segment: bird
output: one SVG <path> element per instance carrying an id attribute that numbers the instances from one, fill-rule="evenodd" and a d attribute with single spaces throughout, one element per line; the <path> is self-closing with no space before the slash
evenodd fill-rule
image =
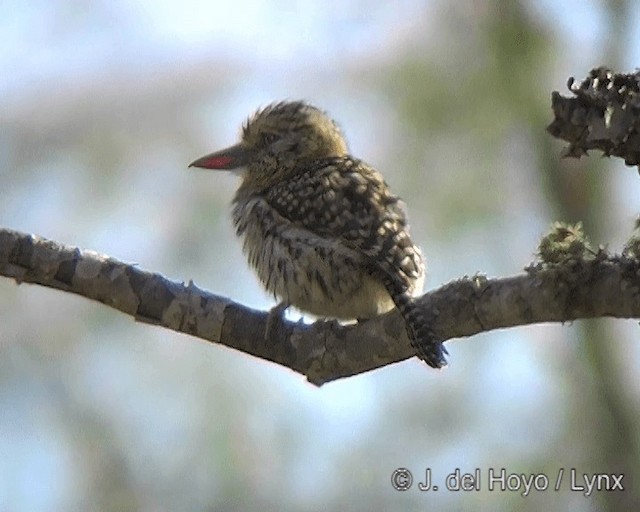
<path id="1" fill-rule="evenodd" d="M 243 251 L 265 289 L 280 302 L 270 313 L 280 317 L 289 306 L 321 318 L 361 321 L 384 313 L 396 307 L 404 319 L 409 340 L 418 357 L 434 368 L 446 366 L 446 350 L 414 300 L 422 291 L 425 274 L 425 264 L 421 249 L 411 239 L 404 203 L 390 189 L 380 172 L 351 154 L 341 128 L 326 112 L 304 101 L 279 101 L 258 110 L 242 125 L 241 142 L 197 159 L 188 167 L 239 172 L 242 180 L 233 200 L 232 216 L 236 234 L 242 239 Z"/>

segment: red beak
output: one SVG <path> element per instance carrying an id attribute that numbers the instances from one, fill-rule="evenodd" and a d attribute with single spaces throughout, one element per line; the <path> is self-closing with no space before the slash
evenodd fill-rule
<path id="1" fill-rule="evenodd" d="M 252 154 L 251 151 L 241 144 L 237 144 L 228 148 L 209 154 L 200 158 L 189 164 L 189 167 L 195 167 L 207 169 L 213 169 L 226 170 L 233 169 L 247 165 L 251 159 Z"/>

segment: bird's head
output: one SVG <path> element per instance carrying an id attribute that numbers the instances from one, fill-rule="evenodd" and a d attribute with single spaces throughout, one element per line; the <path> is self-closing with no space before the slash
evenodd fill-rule
<path id="1" fill-rule="evenodd" d="M 259 189 L 276 182 L 298 171 L 304 171 L 305 163 L 324 158 L 345 156 L 348 151 L 346 142 L 337 124 L 322 111 L 317 108 L 300 101 L 274 103 L 260 110 L 247 120 L 243 127 L 241 140 L 238 144 L 202 157 L 189 165 L 195 167 L 226 170 L 244 168 L 244 185 Z"/>

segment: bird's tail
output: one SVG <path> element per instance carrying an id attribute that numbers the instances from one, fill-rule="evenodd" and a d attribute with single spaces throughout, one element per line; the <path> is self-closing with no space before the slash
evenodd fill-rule
<path id="1" fill-rule="evenodd" d="M 415 301 L 407 292 L 405 292 L 392 297 L 404 320 L 409 338 L 412 346 L 416 352 L 417 356 L 433 368 L 442 368 L 448 364 L 445 357 L 448 353 L 442 342 L 438 338 L 431 327 L 430 323 L 424 315 Z"/>

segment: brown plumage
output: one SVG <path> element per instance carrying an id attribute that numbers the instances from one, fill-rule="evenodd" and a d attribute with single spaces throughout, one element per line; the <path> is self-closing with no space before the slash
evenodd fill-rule
<path id="1" fill-rule="evenodd" d="M 344 319 L 364 319 L 386 312 L 396 306 L 404 317 L 412 345 L 420 357 L 431 366 L 439 368 L 445 365 L 444 350 L 411 298 L 422 291 L 425 270 L 421 251 L 411 240 L 403 204 L 391 191 L 379 172 L 349 154 L 346 142 L 338 126 L 322 111 L 303 102 L 280 102 L 260 110 L 245 123 L 240 144 L 195 160 L 191 166 L 213 169 L 230 169 L 243 168 L 241 184 L 234 199 L 233 218 L 237 234 L 243 238 L 243 249 L 265 288 L 281 301 L 284 307 L 291 305 L 317 316 Z"/>

